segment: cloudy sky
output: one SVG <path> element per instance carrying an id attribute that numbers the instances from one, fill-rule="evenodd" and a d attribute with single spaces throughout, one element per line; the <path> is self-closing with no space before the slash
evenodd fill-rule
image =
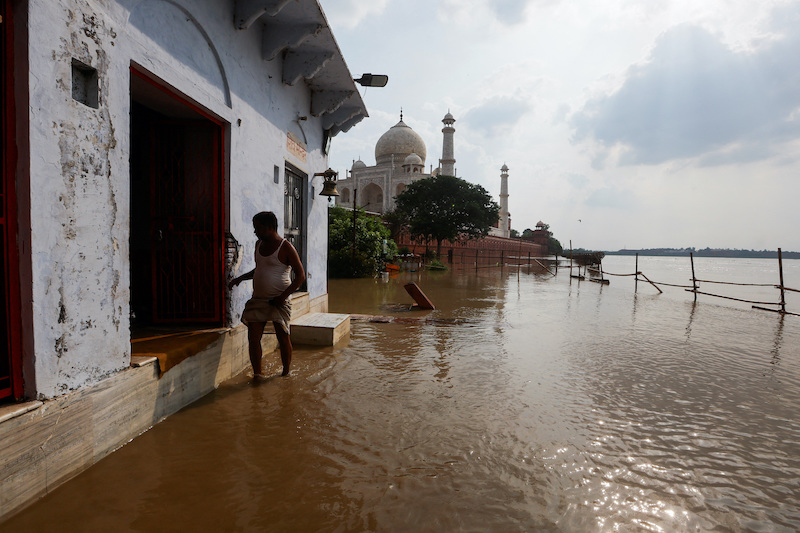
<path id="1" fill-rule="evenodd" d="M 374 146 L 381 134 L 398 122 L 401 106 L 405 122 L 424 138 L 428 148 L 426 167 L 437 166 L 442 147 L 441 120 L 449 109 L 456 118 L 455 153 L 458 176 L 483 186 L 498 200 L 501 165 L 508 164 L 512 228 L 522 231 L 544 220 L 563 245 L 608 250 L 657 247 L 695 247 L 800 250 L 800 30 L 800 1 L 770 0 L 637 0 L 320 0 L 351 71 L 389 74 L 388 87 L 361 89 L 370 117 L 332 141 L 331 166 L 343 174 L 357 157 L 374 166 Z"/>

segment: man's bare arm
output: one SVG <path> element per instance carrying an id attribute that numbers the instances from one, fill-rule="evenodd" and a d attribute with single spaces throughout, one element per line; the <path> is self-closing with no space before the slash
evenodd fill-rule
<path id="1" fill-rule="evenodd" d="M 243 281 L 253 279 L 255 269 L 252 270 L 235 278 L 230 281 L 228 285 L 229 289 L 231 289 L 236 286 Z"/>
<path id="2" fill-rule="evenodd" d="M 285 251 L 286 255 L 283 259 L 284 264 L 288 264 L 291 268 L 294 275 L 294 278 L 290 285 L 277 297 L 275 299 L 278 304 L 283 302 L 302 285 L 306 278 L 305 272 L 302 263 L 296 250 L 292 244 L 287 241 L 288 246 L 283 247 L 280 251 Z"/>

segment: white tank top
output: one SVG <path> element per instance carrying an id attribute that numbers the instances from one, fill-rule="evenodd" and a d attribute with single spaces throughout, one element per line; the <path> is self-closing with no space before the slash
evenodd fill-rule
<path id="1" fill-rule="evenodd" d="M 253 298 L 272 298 L 279 295 L 291 284 L 290 273 L 291 267 L 282 263 L 278 258 L 279 252 L 286 240 L 284 238 L 275 251 L 270 256 L 264 256 L 260 253 L 261 243 L 260 239 L 256 244 L 255 253 L 255 270 L 253 278 Z"/>

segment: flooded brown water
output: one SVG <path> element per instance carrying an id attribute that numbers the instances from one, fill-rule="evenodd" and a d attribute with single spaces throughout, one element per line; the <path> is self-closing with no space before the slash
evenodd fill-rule
<path id="1" fill-rule="evenodd" d="M 296 349 L 293 375 L 252 385 L 244 375 L 223 384 L 218 390 L 161 423 L 7 523 L 5 531 L 800 531 L 800 319 L 677 297 L 660 297 L 641 288 L 637 296 L 620 282 L 605 286 L 525 271 L 486 269 L 479 272 L 410 274 L 391 280 L 338 280 L 330 282 L 331 311 L 457 320 L 457 322 L 354 323 L 350 342 L 329 349 Z M 401 285 L 415 280 L 438 307 L 435 312 L 407 311 L 395 304 L 410 302 Z M 280 371 L 277 353 L 269 358 L 272 375 Z"/>

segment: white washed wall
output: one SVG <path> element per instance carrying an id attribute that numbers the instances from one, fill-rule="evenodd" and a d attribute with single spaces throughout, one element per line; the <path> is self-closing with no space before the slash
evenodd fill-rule
<path id="1" fill-rule="evenodd" d="M 34 376 L 26 375 L 26 393 L 46 399 L 95 382 L 130 365 L 129 307 L 129 229 L 130 67 L 133 61 L 229 124 L 227 141 L 230 203 L 226 208 L 232 234 L 245 246 L 239 273 L 253 267 L 253 240 L 251 218 L 257 211 L 272 210 L 283 220 L 283 169 L 286 160 L 311 175 L 327 168 L 327 158 L 321 153 L 322 135 L 320 120 L 310 116 L 308 90 L 302 82 L 293 87 L 282 85 L 279 59 L 267 63 L 260 58 L 260 30 L 236 30 L 233 25 L 233 2 L 216 0 L 31 0 L 29 17 L 31 188 Z M 308 202 L 308 285 L 311 298 L 326 293 L 327 208 L 323 197 Z M 71 99 L 71 60 L 75 58 L 98 69 L 100 81 L 100 107 L 94 110 Z M 303 136 L 295 119 L 300 115 L 309 117 L 302 125 L 308 140 L 308 158 L 304 164 L 286 151 L 286 131 Z M 235 325 L 251 288 L 242 284 L 232 295 L 229 320 Z M 273 182 L 273 165 L 281 168 L 281 183 Z M 319 177 L 314 183 L 318 193 L 321 183 Z"/>

